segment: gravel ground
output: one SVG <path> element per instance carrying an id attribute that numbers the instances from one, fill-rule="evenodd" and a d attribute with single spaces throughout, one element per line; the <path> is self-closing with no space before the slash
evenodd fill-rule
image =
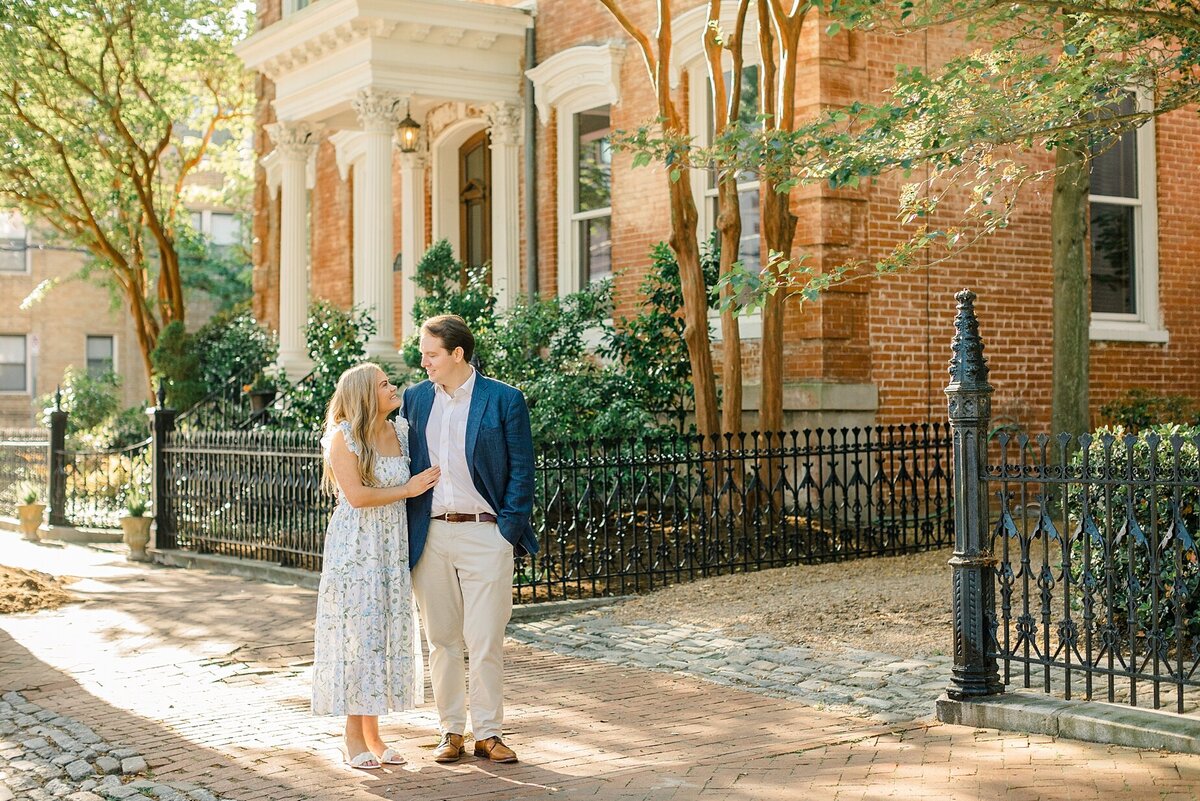
<path id="1" fill-rule="evenodd" d="M 781 643 L 828 649 L 856 648 L 912 657 L 942 656 L 948 653 L 952 635 L 950 569 L 947 564 L 951 549 L 919 554 L 773 569 L 754 573 L 722 576 L 674 586 L 629 601 L 616 608 L 613 615 L 621 622 L 672 620 L 741 635 L 763 635 Z"/>
<path id="2" fill-rule="evenodd" d="M 37 611 L 43 609 L 53 609 L 76 600 L 72 595 L 63 589 L 64 580 L 36 571 L 0 566 L 0 614 Z"/>

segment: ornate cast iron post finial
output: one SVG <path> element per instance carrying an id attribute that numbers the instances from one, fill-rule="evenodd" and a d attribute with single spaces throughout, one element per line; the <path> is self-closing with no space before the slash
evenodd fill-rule
<path id="1" fill-rule="evenodd" d="M 988 368 L 983 355 L 984 347 L 974 309 L 975 293 L 965 289 L 955 295 L 958 304 L 949 370 L 951 380 L 946 389 L 953 446 L 953 473 L 955 548 L 950 564 L 952 568 L 954 624 L 954 663 L 947 695 L 957 701 L 1004 692 L 1000 678 L 993 644 L 997 622 L 995 611 L 995 560 L 988 545 L 989 517 L 985 473 L 992 387 L 988 382 Z"/>

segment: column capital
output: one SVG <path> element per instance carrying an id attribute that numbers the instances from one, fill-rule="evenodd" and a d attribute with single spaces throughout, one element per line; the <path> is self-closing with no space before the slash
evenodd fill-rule
<path id="1" fill-rule="evenodd" d="M 489 121 L 491 129 L 490 133 L 493 145 L 516 145 L 519 141 L 521 130 L 522 112 L 518 105 L 510 103 L 492 103 L 485 107 L 485 115 Z"/>
<path id="2" fill-rule="evenodd" d="M 376 133 L 391 133 L 396 125 L 397 110 L 402 100 L 401 95 L 372 88 L 367 88 L 359 91 L 351 103 L 365 131 Z"/>
<path id="3" fill-rule="evenodd" d="M 286 160 L 306 161 L 319 143 L 324 126 L 304 121 L 279 121 L 264 126 L 281 157 Z"/>

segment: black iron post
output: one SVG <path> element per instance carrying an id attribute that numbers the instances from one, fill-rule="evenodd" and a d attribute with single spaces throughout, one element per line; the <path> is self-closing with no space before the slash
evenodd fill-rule
<path id="1" fill-rule="evenodd" d="M 983 355 L 984 347 L 974 309 L 975 293 L 964 289 L 955 295 L 958 305 L 949 371 L 951 379 L 945 390 L 948 397 L 948 412 L 953 444 L 955 547 L 951 563 L 953 580 L 954 660 L 948 694 L 954 701 L 1004 693 L 994 652 L 989 647 L 995 636 L 995 561 L 988 538 L 989 524 L 988 500 L 983 473 L 987 456 L 987 433 L 993 389 L 988 382 L 988 368 Z"/>
<path id="2" fill-rule="evenodd" d="M 57 388 L 55 395 L 55 408 L 49 415 L 50 420 L 48 466 L 48 497 L 49 505 L 48 524 L 52 526 L 65 526 L 70 525 L 66 515 L 66 486 L 65 447 L 68 413 L 61 408 L 61 388 Z"/>
<path id="3" fill-rule="evenodd" d="M 153 548 L 164 549 L 176 547 L 175 534 L 172 515 L 167 498 L 167 473 L 165 467 L 165 452 L 170 434 L 174 431 L 175 425 L 176 410 L 165 407 L 166 396 L 165 383 L 160 381 L 157 397 L 157 406 L 150 410 L 152 428 L 152 504 L 154 523 Z"/>

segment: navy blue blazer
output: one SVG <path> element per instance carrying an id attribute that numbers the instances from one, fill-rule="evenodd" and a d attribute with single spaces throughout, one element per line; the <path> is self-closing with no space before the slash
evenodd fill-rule
<path id="1" fill-rule="evenodd" d="M 517 556 L 536 553 L 539 545 L 530 522 L 534 492 L 534 456 L 528 409 L 524 396 L 519 390 L 502 382 L 477 374 L 471 397 L 466 430 L 466 455 L 475 488 L 495 511 L 501 534 L 511 543 Z M 432 466 L 425 432 L 435 396 L 434 384 L 428 380 L 404 390 L 403 413 L 409 424 L 409 449 L 412 473 L 416 474 Z M 426 542 L 431 515 L 433 489 L 407 501 L 410 568 L 417 564 Z"/>

